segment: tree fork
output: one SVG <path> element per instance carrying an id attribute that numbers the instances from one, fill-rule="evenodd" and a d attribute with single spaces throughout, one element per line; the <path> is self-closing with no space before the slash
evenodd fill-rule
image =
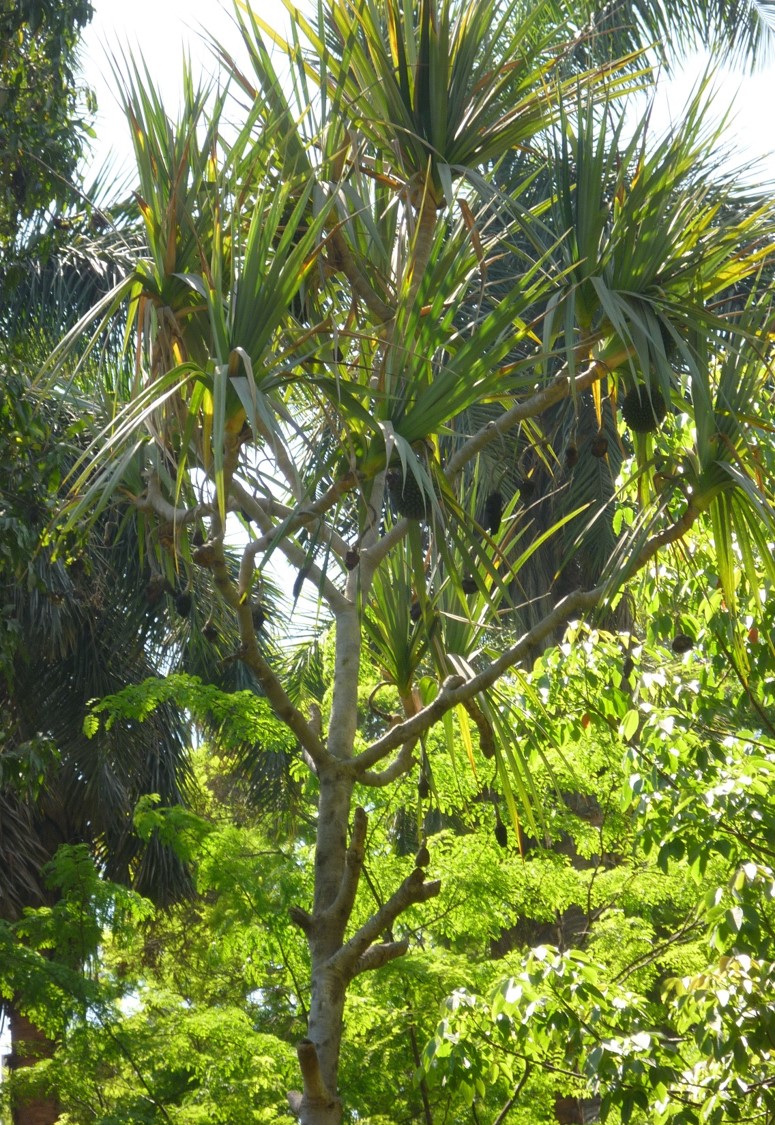
<path id="1" fill-rule="evenodd" d="M 312 915 L 297 906 L 290 909 L 291 918 L 306 934 L 311 960 L 311 993 L 307 1037 L 296 1046 L 304 1087 L 302 1092 L 290 1091 L 287 1100 L 302 1125 L 340 1125 L 343 1107 L 336 1091 L 346 992 L 350 981 L 361 973 L 378 968 L 408 952 L 409 939 L 377 941 L 410 905 L 426 901 L 440 893 L 440 881 L 425 882 L 425 872 L 417 865 L 388 900 L 344 943 L 344 933 L 352 914 L 363 865 L 368 820 L 364 808 L 355 808 L 350 846 L 344 847 L 353 782 L 349 774 L 328 764 L 322 769 L 315 871 L 315 902 Z"/>

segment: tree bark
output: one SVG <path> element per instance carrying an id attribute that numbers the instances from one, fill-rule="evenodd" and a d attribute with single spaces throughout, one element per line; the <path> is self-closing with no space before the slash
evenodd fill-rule
<path id="1" fill-rule="evenodd" d="M 8 1015 L 12 1049 L 9 1058 L 9 1068 L 12 1072 L 33 1065 L 42 1059 L 50 1059 L 56 1050 L 56 1043 L 47 1037 L 45 1033 L 21 1012 L 14 1001 L 6 1004 Z M 12 1094 L 12 1125 L 54 1125 L 61 1113 L 61 1107 L 55 1098 L 42 1096 L 21 1100 Z"/>
<path id="2" fill-rule="evenodd" d="M 315 865 L 315 885 L 313 913 L 305 918 L 295 911 L 295 920 L 305 929 L 311 957 L 311 988 L 307 1037 L 298 1044 L 297 1051 L 304 1084 L 303 1093 L 288 1096 L 291 1106 L 302 1125 L 339 1125 L 342 1118 L 342 1105 L 337 1093 L 337 1078 L 347 980 L 332 959 L 341 948 L 352 908 L 352 898 L 342 890 L 347 879 L 347 836 L 353 787 L 353 779 L 330 760 L 320 764 L 319 776 L 320 788 Z"/>

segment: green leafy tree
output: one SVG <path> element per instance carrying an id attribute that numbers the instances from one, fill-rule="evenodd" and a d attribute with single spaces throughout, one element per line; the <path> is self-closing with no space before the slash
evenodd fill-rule
<path id="1" fill-rule="evenodd" d="M 0 587 L 2 591 L 0 778 L 0 918 L 18 924 L 26 910 L 54 901 L 58 892 L 48 887 L 45 871 L 60 845 L 88 842 L 110 876 L 131 882 L 164 901 L 189 888 L 186 872 L 174 854 L 153 839 L 142 845 L 131 826 L 130 814 L 141 794 L 156 791 L 173 804 L 183 799 L 187 777 L 185 725 L 171 706 L 146 728 L 131 732 L 121 725 L 90 742 L 82 731 L 83 713 L 88 701 L 153 672 L 173 655 L 215 672 L 214 648 L 195 631 L 190 645 L 182 615 L 171 629 L 159 606 L 172 603 L 173 587 L 149 559 L 142 533 L 119 502 L 103 513 L 88 535 L 72 537 L 56 558 L 45 534 L 62 499 L 61 482 L 106 414 L 104 401 L 71 380 L 52 397 L 36 391 L 30 379 L 57 341 L 108 287 L 122 248 L 131 243 L 132 210 L 117 202 L 110 216 L 100 209 L 98 183 L 88 203 L 80 192 L 77 164 L 86 142 L 88 98 L 75 84 L 78 34 L 91 16 L 90 4 L 22 3 L 3 6 L 0 62 L 0 439 L 4 453 L 0 482 Z M 37 1002 L 21 974 L 0 996 L 11 1034 L 10 1066 L 16 1074 L 55 1049 L 49 1031 L 60 1022 L 37 1023 Z M 42 1078 L 34 1096 L 24 1075 L 15 1084 L 14 1121 L 54 1121 L 59 1115 L 57 1091 Z M 22 945 L 26 939 L 21 924 L 16 933 Z"/>
<path id="2" fill-rule="evenodd" d="M 18 278 L 15 265 L 27 241 L 25 226 L 40 214 L 72 200 L 77 177 L 77 166 L 90 130 L 87 118 L 92 108 L 87 92 L 78 88 L 76 80 L 76 53 L 80 33 L 92 17 L 92 5 L 84 0 L 68 0 L 64 3 L 47 0 L 9 0 L 0 16 L 0 39 L 3 45 L 0 55 L 0 264 L 3 301 L 7 300 Z"/>
<path id="3" fill-rule="evenodd" d="M 576 619 L 609 611 L 662 554 L 710 537 L 721 594 L 729 611 L 739 611 L 738 571 L 753 590 L 773 578 L 771 493 L 761 463 L 772 419 L 769 325 L 772 218 L 770 201 L 712 166 L 713 132 L 703 124 L 700 98 L 669 138 L 653 144 L 644 119 L 626 144 L 619 118 L 627 95 L 649 80 L 631 57 L 584 64 L 552 8 L 504 6 L 328 0 L 315 24 L 296 11 L 289 45 L 249 12 L 240 17 L 251 70 L 242 70 L 222 51 L 232 88 L 210 99 L 187 78 L 181 121 L 170 122 L 147 74 L 137 69 L 126 83 L 125 104 L 135 141 L 146 246 L 93 312 L 97 328 L 126 321 L 135 365 L 131 379 L 109 379 L 114 420 L 86 449 L 68 478 L 72 499 L 58 524 L 62 536 L 90 521 L 121 488 L 146 526 L 170 529 L 171 566 L 188 583 L 199 570 L 209 575 L 221 606 L 208 630 L 236 620 L 240 640 L 233 652 L 293 740 L 317 800 L 312 887 L 288 908 L 309 949 L 309 995 L 298 1053 L 303 1089 L 288 1096 L 303 1125 L 340 1125 L 340 1064 L 347 992 L 362 975 L 393 966 L 408 952 L 418 910 L 442 894 L 442 880 L 426 877 L 432 856 L 417 829 L 408 871 L 397 869 L 375 902 L 362 893 L 374 795 L 415 779 L 421 802 L 433 793 L 442 745 L 488 761 L 505 802 L 501 829 L 545 835 L 534 754 L 542 755 L 542 696 L 529 671 L 536 654 Z M 308 590 L 332 621 L 334 653 L 323 674 L 299 676 L 264 651 L 266 567 L 274 555 L 294 571 L 292 605 Z M 539 592 L 521 588 L 530 561 L 553 536 L 568 559 L 593 537 L 600 517 L 573 485 L 578 464 L 610 479 L 603 512 L 611 524 L 595 567 L 558 586 L 553 568 Z M 531 467 L 505 496 L 489 475 L 514 440 L 528 450 Z M 532 507 L 533 464 L 541 469 L 541 489 L 573 499 L 539 526 Z M 44 377 L 56 387 L 84 331 L 82 324 L 54 353 Z M 241 520 L 245 541 L 236 570 L 226 552 L 227 517 Z M 363 666 L 376 670 L 380 685 L 368 714 L 359 707 Z M 291 94 L 274 71 L 267 38 L 288 53 Z M 537 606 L 527 631 L 515 627 L 514 607 L 525 596 Z M 518 156 L 507 191 L 497 181 L 498 164 Z M 568 404 L 564 428 L 544 422 L 559 403 Z M 491 285 L 490 270 L 507 261 L 506 275 Z M 552 187 L 531 195 L 539 175 Z"/>
<path id="4" fill-rule="evenodd" d="M 565 816 L 565 826 L 592 877 L 581 926 L 568 942 L 563 930 L 550 934 L 485 994 L 459 988 L 449 999 L 443 1019 L 423 1058 L 430 1080 L 485 1102 L 481 1087 L 518 1076 L 520 1097 L 513 1118 L 531 1120 L 542 1079 L 550 1075 L 557 1094 L 557 1119 L 574 1121 L 583 1106 L 597 1108 L 604 1120 L 705 1122 L 763 1118 L 772 1112 L 771 1026 L 773 1006 L 769 946 L 772 923 L 770 834 L 773 810 L 769 780 L 775 732 L 766 717 L 771 707 L 772 653 L 756 629 L 749 629 L 743 649 L 760 667 L 750 675 L 725 651 L 729 622 L 718 590 L 684 589 L 684 627 L 693 633 L 676 632 L 674 594 L 686 577 L 663 575 L 662 589 L 651 588 L 652 635 L 633 650 L 635 664 L 623 675 L 621 646 L 599 634 L 572 634 L 561 650 L 545 655 L 532 673 L 544 687 L 544 728 L 552 743 L 559 734 L 566 762 L 554 772 L 562 785 L 563 771 L 576 766 L 580 753 L 593 754 L 598 777 L 586 802 L 563 795 L 565 803 L 600 831 L 597 845 Z M 601 802 L 600 742 L 611 743 L 613 806 Z M 619 813 L 630 823 L 631 843 L 613 828 Z M 590 843 L 600 858 L 612 847 L 602 871 L 590 860 Z M 568 705 L 582 720 L 567 723 Z M 620 770 L 621 745 L 629 747 Z M 576 889 L 572 902 L 585 902 Z"/>
<path id="5" fill-rule="evenodd" d="M 503 797 L 485 779 L 492 767 L 474 744 L 474 774 L 460 744 L 457 759 L 446 756 L 441 733 L 430 734 L 425 748 L 434 764 L 432 800 L 418 800 L 416 778 L 374 791 L 370 805 L 369 847 L 353 924 L 367 917 L 415 862 L 419 816 L 427 839 L 429 873 L 443 884 L 432 909 L 407 910 L 401 925 L 421 938 L 421 949 L 355 981 L 348 993 L 341 1070 L 349 1120 L 569 1122 L 602 1113 L 606 1120 L 731 1120 L 769 1107 L 767 1042 L 773 996 L 768 974 L 771 802 L 767 749 L 773 732 L 745 730 L 759 703 L 769 706 L 767 645 L 755 632 L 744 643 L 763 674 L 731 682 L 716 633 L 729 627 L 719 594 L 664 567 L 658 588 L 645 579 L 638 602 L 649 625 L 638 642 L 579 627 L 537 661 L 515 710 L 523 717 L 514 737 L 541 724 L 545 762 L 532 765 L 545 816 L 542 840 L 506 829 Z M 293 1042 L 306 1029 L 309 968 L 303 935 L 290 921 L 289 908 L 312 893 L 315 786 L 306 778 L 295 826 L 276 838 L 277 816 L 251 811 L 250 785 L 223 782 L 246 745 L 281 748 L 288 736 L 264 702 L 248 692 L 227 694 L 190 678 L 175 676 L 124 690 L 98 706 L 88 726 L 146 715 L 173 697 L 216 737 L 197 752 L 195 814 L 145 801 L 136 818 L 142 836 L 158 831 L 194 872 L 195 897 L 162 913 L 141 902 L 123 918 L 99 905 L 112 889 L 72 901 L 70 909 L 88 911 L 83 933 L 102 930 L 100 969 L 91 979 L 88 1013 L 78 1008 L 84 985 L 67 963 L 45 970 L 63 986 L 51 999 L 54 1019 L 69 1011 L 67 1028 L 48 1070 L 70 1120 L 281 1120 Z M 364 672 L 358 716 L 366 727 L 376 699 L 391 701 Z M 47 932 L 29 915 L 25 932 Z"/>

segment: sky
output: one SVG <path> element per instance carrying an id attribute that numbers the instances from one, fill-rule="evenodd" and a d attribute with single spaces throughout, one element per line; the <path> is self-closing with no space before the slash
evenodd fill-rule
<path id="1" fill-rule="evenodd" d="M 232 0 L 92 0 L 94 16 L 82 35 L 80 58 L 86 81 L 96 92 L 98 107 L 93 163 L 97 166 L 113 151 L 121 161 L 128 161 L 131 153 L 129 131 L 116 99 L 116 81 L 111 71 L 111 58 L 130 53 L 141 56 L 172 112 L 177 109 L 184 55 L 189 54 L 196 73 L 214 74 L 214 62 L 207 40 L 210 35 L 238 54 L 241 40 L 235 25 Z M 281 29 L 288 21 L 281 0 L 254 0 L 254 11 Z"/>
<path id="2" fill-rule="evenodd" d="M 238 53 L 240 38 L 234 24 L 232 0 L 92 0 L 96 14 L 83 35 L 81 56 L 87 82 L 96 90 L 99 110 L 93 163 L 97 166 L 114 150 L 123 164 L 129 163 L 131 150 L 128 130 L 115 98 L 115 79 L 111 76 L 109 55 L 139 51 L 172 110 L 176 109 L 184 51 L 189 52 L 195 67 L 210 75 L 214 64 L 205 40 L 208 33 Z M 765 170 L 757 178 L 775 179 L 775 63 L 752 76 L 726 69 L 719 72 L 713 106 L 720 117 L 735 102 L 734 119 L 728 131 L 729 141 L 739 150 L 741 162 L 749 165 L 766 156 Z M 661 81 L 652 118 L 655 130 L 661 132 L 677 120 L 708 60 L 701 55 L 690 58 L 671 81 Z M 254 11 L 279 28 L 287 24 L 287 17 L 281 0 L 254 0 Z"/>

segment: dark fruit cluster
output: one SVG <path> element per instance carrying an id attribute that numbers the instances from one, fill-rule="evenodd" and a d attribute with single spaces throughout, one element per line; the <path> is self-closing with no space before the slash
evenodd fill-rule
<path id="1" fill-rule="evenodd" d="M 594 436 L 590 443 L 590 451 L 593 456 L 599 459 L 606 457 L 608 450 L 608 437 L 601 431 Z"/>
<path id="2" fill-rule="evenodd" d="M 503 511 L 503 499 L 501 493 L 496 490 L 488 494 L 484 503 L 483 525 L 491 535 L 495 535 L 500 528 Z"/>
<path id="3" fill-rule="evenodd" d="M 519 480 L 518 485 L 519 496 L 522 501 L 526 501 L 532 498 L 536 490 L 536 483 L 531 477 L 525 477 Z"/>
<path id="4" fill-rule="evenodd" d="M 424 520 L 426 516 L 426 498 L 414 474 L 409 470 L 405 477 L 399 468 L 390 468 L 386 475 L 386 482 L 391 503 L 394 509 L 401 517 L 416 520 Z"/>
<path id="5" fill-rule="evenodd" d="M 642 384 L 628 392 L 621 404 L 622 414 L 625 422 L 630 429 L 637 433 L 646 433 L 655 432 L 664 420 L 667 413 L 667 406 L 664 397 L 658 389 L 654 388 L 650 390 Z"/>
<path id="6" fill-rule="evenodd" d="M 188 617 L 191 613 L 193 602 L 192 595 L 186 591 L 182 591 L 177 593 L 174 600 L 175 608 L 179 616 L 184 617 Z"/>
<path id="7" fill-rule="evenodd" d="M 678 633 L 675 635 L 671 644 L 672 651 L 677 654 L 683 654 L 689 651 L 694 647 L 695 643 L 694 639 L 686 633 Z"/>

